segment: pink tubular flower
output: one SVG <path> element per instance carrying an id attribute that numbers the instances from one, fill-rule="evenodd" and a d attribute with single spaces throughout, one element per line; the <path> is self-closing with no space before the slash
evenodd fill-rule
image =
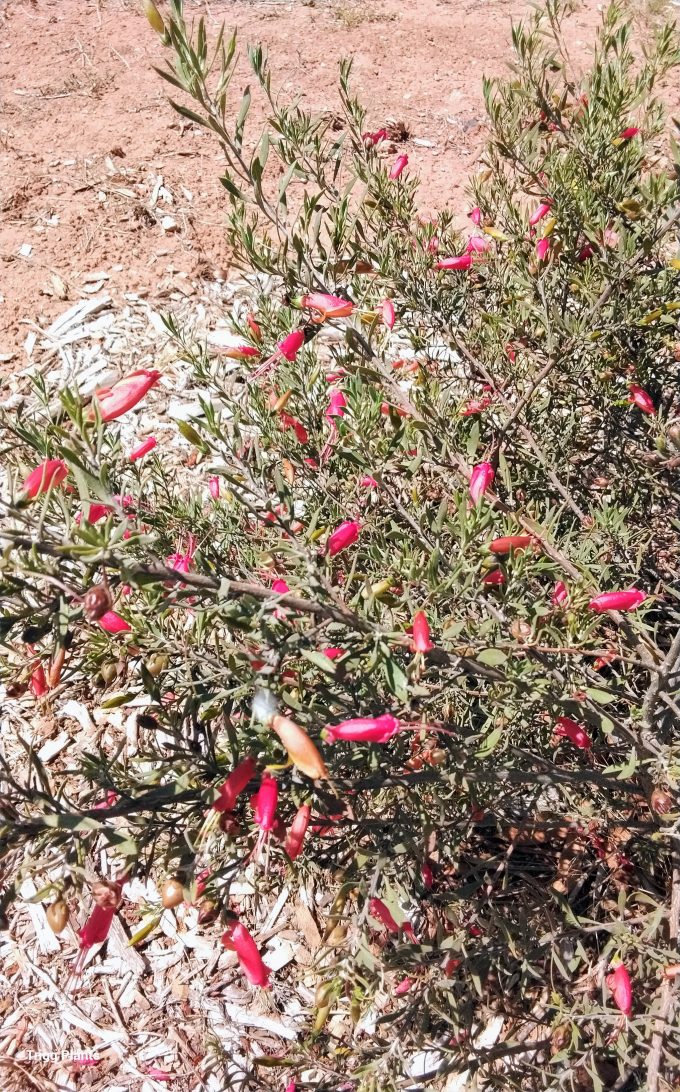
<path id="1" fill-rule="evenodd" d="M 284 412 L 279 414 L 282 430 L 292 429 L 299 443 L 304 445 L 308 442 L 309 436 L 307 431 L 303 424 L 289 414 Z"/>
<path id="2" fill-rule="evenodd" d="M 567 717 L 559 717 L 554 730 L 554 735 L 558 737 L 567 739 L 579 749 L 588 750 L 592 747 L 592 742 L 586 730 L 576 722 Z"/>
<path id="3" fill-rule="evenodd" d="M 311 814 L 311 809 L 309 805 L 304 804 L 299 807 L 288 831 L 284 845 L 284 849 L 290 859 L 295 860 L 301 853 L 304 840 L 309 823 Z"/>
<path id="4" fill-rule="evenodd" d="M 130 632 L 132 629 L 131 625 L 121 616 L 113 610 L 109 610 L 102 615 L 97 621 L 100 627 L 110 634 L 116 634 Z"/>
<path id="5" fill-rule="evenodd" d="M 467 214 L 469 218 L 475 226 L 479 226 L 482 221 L 482 213 L 481 208 L 478 206 L 474 208 Z"/>
<path id="6" fill-rule="evenodd" d="M 329 404 L 325 412 L 326 418 L 331 419 L 335 417 L 344 417 L 347 401 L 344 392 L 340 389 L 336 388 L 332 388 L 330 394 Z"/>
<path id="7" fill-rule="evenodd" d="M 428 620 L 424 611 L 418 610 L 414 616 L 412 627 L 413 640 L 411 644 L 411 651 L 424 654 L 432 650 L 434 646 L 430 638 L 430 632 Z"/>
<path id="8" fill-rule="evenodd" d="M 248 980 L 251 984 L 265 988 L 269 987 L 269 971 L 264 963 L 253 938 L 247 929 L 240 922 L 229 924 L 222 937 L 222 943 L 225 948 L 236 953 L 242 970 Z"/>
<path id="9" fill-rule="evenodd" d="M 23 488 L 28 498 L 32 499 L 46 492 L 52 487 L 58 487 L 68 475 L 68 468 L 63 459 L 46 459 L 33 470 L 24 481 Z"/>
<path id="10" fill-rule="evenodd" d="M 466 417 L 481 414 L 492 402 L 492 398 L 488 394 L 479 399 L 471 399 L 460 411 L 460 415 Z"/>
<path id="11" fill-rule="evenodd" d="M 362 488 L 367 488 L 374 489 L 379 488 L 379 484 L 373 476 L 369 475 L 363 475 L 359 480 L 358 484 Z"/>
<path id="12" fill-rule="evenodd" d="M 647 599 L 646 593 L 639 589 L 632 588 L 625 590 L 603 593 L 590 600 L 587 607 L 598 614 L 610 610 L 633 611 Z"/>
<path id="13" fill-rule="evenodd" d="M 473 235 L 467 241 L 465 253 L 472 255 L 476 253 L 487 253 L 491 248 L 492 244 L 490 240 L 483 236 Z"/>
<path id="14" fill-rule="evenodd" d="M 109 421 L 116 419 L 135 407 L 148 392 L 161 378 L 161 372 L 153 369 L 139 369 L 126 376 L 109 388 L 103 388 L 95 392 L 94 399 L 98 407 L 102 420 Z"/>
<path id="15" fill-rule="evenodd" d="M 30 688 L 35 697 L 39 698 L 45 695 L 49 690 L 44 669 L 42 665 L 38 664 L 32 671 L 30 679 Z"/>
<path id="16" fill-rule="evenodd" d="M 262 775 L 259 791 L 255 795 L 253 808 L 255 821 L 264 833 L 272 830 L 276 821 L 276 813 L 278 802 L 278 785 L 275 777 L 266 773 Z"/>
<path id="17" fill-rule="evenodd" d="M 404 922 L 401 927 L 397 923 L 388 908 L 383 901 L 377 898 L 371 898 L 369 902 L 369 913 L 384 926 L 392 934 L 398 934 L 401 928 L 405 934 L 415 943 L 416 939 L 412 926 L 408 922 Z"/>
<path id="18" fill-rule="evenodd" d="M 129 456 L 130 463 L 142 458 L 157 446 L 157 441 L 155 437 L 152 436 L 147 438 L 144 442 L 132 451 Z"/>
<path id="19" fill-rule="evenodd" d="M 623 141 L 627 141 L 632 139 L 640 133 L 640 129 L 637 127 L 631 126 L 624 129 L 619 135 L 619 140 Z"/>
<path id="20" fill-rule="evenodd" d="M 409 992 L 410 989 L 413 984 L 413 980 L 408 977 L 405 977 L 395 986 L 394 991 L 395 996 L 402 996 Z"/>
<path id="21" fill-rule="evenodd" d="M 305 336 L 303 330 L 295 330 L 282 339 L 277 346 L 278 353 L 286 359 L 291 362 L 295 360 L 298 353 L 304 344 L 305 340 Z"/>
<path id="22" fill-rule="evenodd" d="M 333 531 L 328 540 L 326 549 L 329 556 L 333 557 L 357 541 L 361 528 L 361 524 L 355 520 L 348 520 L 343 522 Z"/>
<path id="23" fill-rule="evenodd" d="M 144 1070 L 146 1075 L 158 1081 L 164 1082 L 172 1080 L 174 1076 L 173 1073 L 154 1067 L 149 1067 Z"/>
<path id="24" fill-rule="evenodd" d="M 464 271 L 470 269 L 473 261 L 471 253 L 466 253 L 465 255 L 450 257 L 438 260 L 435 264 L 435 269 L 442 270 Z"/>
<path id="25" fill-rule="evenodd" d="M 328 659 L 333 660 L 339 658 L 345 654 L 345 649 L 338 647 L 330 647 L 323 650 L 322 649 L 323 653 Z"/>
<path id="26" fill-rule="evenodd" d="M 395 159 L 389 174 L 389 178 L 392 180 L 398 179 L 407 165 L 408 163 L 408 155 L 402 154 Z"/>
<path id="27" fill-rule="evenodd" d="M 629 386 L 630 397 L 629 402 L 635 405 L 643 412 L 650 415 L 655 415 L 657 411 L 655 406 L 649 393 L 637 384 L 631 383 Z"/>
<path id="28" fill-rule="evenodd" d="M 278 578 L 273 581 L 272 586 L 272 591 L 278 594 L 284 594 L 289 593 L 290 589 L 287 583 L 284 579 Z"/>
<path id="29" fill-rule="evenodd" d="M 549 254 L 551 244 L 550 239 L 546 237 L 539 240 L 536 244 L 536 254 L 539 261 L 545 261 Z"/>
<path id="30" fill-rule="evenodd" d="M 394 735 L 400 731 L 401 725 L 399 720 L 391 714 L 383 714 L 377 717 L 357 718 L 346 720 L 334 725 L 328 725 L 324 731 L 324 737 L 328 743 L 333 743 L 339 740 L 343 741 L 384 743 L 389 741 Z"/>
<path id="31" fill-rule="evenodd" d="M 568 590 L 564 582 L 560 580 L 556 582 L 551 597 L 551 605 L 556 606 L 561 606 L 567 603 L 569 597 L 568 594 Z"/>
<path id="32" fill-rule="evenodd" d="M 210 496 L 216 502 L 220 497 L 220 479 L 217 475 L 209 477 L 208 482 L 208 488 Z"/>
<path id="33" fill-rule="evenodd" d="M 262 340 L 262 331 L 254 315 L 249 312 L 246 317 L 247 324 L 255 340 L 259 342 Z"/>
<path id="34" fill-rule="evenodd" d="M 313 321 L 322 322 L 330 319 L 350 316 L 354 310 L 354 304 L 344 298 L 330 294 L 319 292 L 311 292 L 293 301 L 294 305 L 315 311 L 319 317 Z"/>
<path id="35" fill-rule="evenodd" d="M 192 567 L 197 544 L 196 536 L 189 534 L 187 540 L 187 547 L 184 553 L 178 551 L 170 555 L 166 559 L 166 564 L 175 571 L 182 573 L 188 573 Z"/>
<path id="36" fill-rule="evenodd" d="M 535 226 L 538 222 L 550 213 L 552 207 L 550 202 L 544 202 L 539 204 L 528 220 L 531 226 Z"/>
<path id="37" fill-rule="evenodd" d="M 481 499 L 494 480 L 495 472 L 491 463 L 487 462 L 482 462 L 474 467 L 470 478 L 469 487 L 470 496 L 474 505 L 478 505 Z"/>
<path id="38" fill-rule="evenodd" d="M 385 298 L 379 306 L 379 312 L 382 318 L 383 323 L 389 330 L 393 329 L 395 322 L 395 311 L 393 301 L 389 298 Z"/>
<path id="39" fill-rule="evenodd" d="M 632 1010 L 632 985 L 629 973 L 623 963 L 619 963 L 612 973 L 606 977 L 606 983 L 612 994 L 614 1002 L 619 1009 L 626 1017 L 630 1017 Z"/>
<path id="40" fill-rule="evenodd" d="M 220 786 L 218 799 L 212 805 L 213 810 L 222 813 L 232 813 L 238 797 L 254 776 L 256 771 L 256 764 L 252 757 L 247 757 L 239 763 Z"/>

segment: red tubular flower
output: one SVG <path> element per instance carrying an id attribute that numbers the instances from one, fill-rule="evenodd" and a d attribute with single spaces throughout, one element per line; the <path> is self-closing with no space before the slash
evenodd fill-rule
<path id="1" fill-rule="evenodd" d="M 344 417 L 347 401 L 344 393 L 341 389 L 333 388 L 330 393 L 329 405 L 325 412 L 326 418 L 331 419 L 334 417 Z"/>
<path id="2" fill-rule="evenodd" d="M 278 787 L 276 778 L 266 773 L 262 775 L 260 787 L 254 798 L 254 818 L 261 831 L 266 832 L 273 830 L 276 819 L 276 813 L 278 801 Z"/>
<path id="3" fill-rule="evenodd" d="M 619 657 L 616 650 L 610 649 L 603 654 L 603 656 L 599 657 L 593 662 L 593 670 L 600 670 Z"/>
<path id="4" fill-rule="evenodd" d="M 455 270 L 460 271 L 469 270 L 473 261 L 472 255 L 469 252 L 463 255 L 450 257 L 438 260 L 435 264 L 435 269 L 442 270 Z"/>
<path id="5" fill-rule="evenodd" d="M 386 128 L 382 128 L 373 132 L 366 132 L 362 134 L 362 139 L 365 144 L 373 146 L 384 140 L 388 139 L 388 132 Z"/>
<path id="6" fill-rule="evenodd" d="M 311 809 L 309 805 L 304 804 L 299 807 L 288 831 L 284 845 L 284 849 L 290 859 L 295 860 L 301 853 L 304 840 L 309 823 L 311 814 Z"/>
<path id="7" fill-rule="evenodd" d="M 631 383 L 629 386 L 630 397 L 629 402 L 635 405 L 643 412 L 650 415 L 655 415 L 657 411 L 655 406 L 649 393 L 637 384 Z"/>
<path id="8" fill-rule="evenodd" d="M 282 339 L 277 346 L 277 350 L 279 354 L 292 363 L 296 358 L 297 354 L 304 344 L 305 340 L 305 336 L 303 330 L 295 330 Z"/>
<path id="9" fill-rule="evenodd" d="M 498 569 L 486 573 L 482 578 L 482 584 L 494 586 L 500 586 L 506 584 L 506 577 L 502 570 Z"/>
<path id="10" fill-rule="evenodd" d="M 567 739 L 579 749 L 588 750 L 592 747 L 592 742 L 586 730 L 576 722 L 567 717 L 559 717 L 553 732 L 555 736 Z"/>
<path id="11" fill-rule="evenodd" d="M 536 255 L 539 261 L 545 261 L 549 254 L 551 243 L 550 238 L 542 238 L 536 242 Z"/>
<path id="12" fill-rule="evenodd" d="M 333 743 L 339 740 L 345 741 L 386 743 L 401 729 L 400 721 L 391 714 L 383 714 L 376 717 L 356 718 L 343 721 L 335 725 L 328 725 L 325 729 L 323 735 L 327 742 Z"/>
<path id="13" fill-rule="evenodd" d="M 210 496 L 216 502 L 220 497 L 220 479 L 217 475 L 209 477 L 208 482 L 208 488 Z"/>
<path id="14" fill-rule="evenodd" d="M 619 140 L 623 141 L 627 141 L 632 139 L 640 133 L 640 128 L 632 126 L 624 129 L 619 135 Z"/>
<path id="15" fill-rule="evenodd" d="M 44 669 L 42 665 L 38 664 L 32 671 L 30 679 L 30 688 L 35 697 L 39 698 L 45 695 L 49 690 Z"/>
<path id="16" fill-rule="evenodd" d="M 632 1010 L 632 985 L 630 976 L 624 964 L 620 963 L 611 974 L 606 977 L 606 983 L 612 994 L 614 1002 L 619 1009 L 626 1017 L 630 1017 Z"/>
<path id="17" fill-rule="evenodd" d="M 142 458 L 157 446 L 157 441 L 155 437 L 152 436 L 147 439 L 130 453 L 129 457 L 130 463 Z"/>
<path id="18" fill-rule="evenodd" d="M 531 226 L 535 226 L 538 222 L 550 213 L 552 207 L 550 202 L 544 202 L 539 204 L 528 220 Z"/>
<path id="19" fill-rule="evenodd" d="M 298 420 L 287 413 L 283 412 L 279 414 L 282 430 L 292 429 L 299 443 L 304 445 L 308 442 L 309 436 L 305 427 Z"/>
<path id="20" fill-rule="evenodd" d="M 313 310 L 320 316 L 313 321 L 322 322 L 330 319 L 350 316 L 354 310 L 354 304 L 344 298 L 322 292 L 312 292 L 291 302 L 296 306 Z"/>
<path id="21" fill-rule="evenodd" d="M 121 616 L 116 612 L 111 610 L 104 613 L 97 621 L 100 627 L 110 634 L 117 634 L 132 631 L 131 625 Z"/>
<path id="22" fill-rule="evenodd" d="M 379 312 L 385 325 L 389 330 L 393 329 L 395 322 L 395 312 L 394 305 L 391 299 L 385 298 L 379 306 Z"/>
<path id="23" fill-rule="evenodd" d="M 499 556 L 504 556 L 516 551 L 526 549 L 533 541 L 533 536 L 528 534 L 522 535 L 513 535 L 500 537 L 492 541 L 489 547 L 490 551 Z"/>
<path id="24" fill-rule="evenodd" d="M 219 347 L 218 351 L 220 355 L 233 360 L 241 361 L 260 357 L 261 353 L 256 347 L 252 346 L 247 343 L 238 344 L 238 345 Z"/>
<path id="25" fill-rule="evenodd" d="M 23 484 L 23 489 L 28 498 L 32 499 L 46 492 L 52 487 L 58 487 L 68 475 L 68 468 L 63 459 L 46 459 L 40 464 L 28 475 Z"/>
<path id="26" fill-rule="evenodd" d="M 369 902 L 369 913 L 384 926 L 391 933 L 397 935 L 401 929 L 414 943 L 417 942 L 412 926 L 408 922 L 404 922 L 401 927 L 397 923 L 388 908 L 383 901 L 377 898 L 371 898 Z"/>
<path id="27" fill-rule="evenodd" d="M 260 327 L 252 313 L 247 313 L 246 320 L 247 324 L 250 329 L 253 336 L 258 342 L 262 340 L 262 332 Z"/>
<path id="28" fill-rule="evenodd" d="M 290 591 L 290 589 L 287 583 L 284 579 L 278 578 L 273 581 L 272 586 L 272 591 L 278 594 L 284 594 Z"/>
<path id="29" fill-rule="evenodd" d="M 583 245 L 580 250 L 578 254 L 578 260 L 582 262 L 588 260 L 594 256 L 595 250 L 592 244 L 588 242 Z"/>
<path id="30" fill-rule="evenodd" d="M 225 948 L 236 953 L 242 970 L 248 980 L 251 984 L 265 988 L 269 987 L 269 971 L 264 963 L 254 940 L 249 932 L 240 922 L 229 924 L 222 937 L 222 943 Z"/>
<path id="31" fill-rule="evenodd" d="M 333 557 L 357 541 L 361 529 L 361 525 L 358 521 L 352 520 L 347 520 L 342 523 L 333 531 L 328 540 L 326 549 L 329 556 Z"/>
<path id="32" fill-rule="evenodd" d="M 470 478 L 469 489 L 470 496 L 474 505 L 478 505 L 481 499 L 494 480 L 495 472 L 491 463 L 487 462 L 482 462 L 474 467 Z"/>
<path id="33" fill-rule="evenodd" d="M 588 608 L 597 613 L 602 613 L 609 610 L 632 611 L 647 599 L 646 593 L 639 589 L 632 588 L 626 590 L 602 593 L 589 601 Z"/>
<path id="34" fill-rule="evenodd" d="M 85 951 L 94 945 L 103 942 L 107 938 L 117 906 L 101 906 L 96 904 L 84 925 L 78 932 L 81 951 Z"/>
<path id="35" fill-rule="evenodd" d="M 432 868 L 428 861 L 423 861 L 420 868 L 420 872 L 423 885 L 427 891 L 432 889 L 434 882 L 434 876 Z"/>
<path id="36" fill-rule="evenodd" d="M 568 590 L 564 582 L 560 580 L 555 583 L 551 598 L 551 604 L 554 606 L 561 606 L 567 603 L 569 597 L 568 594 Z"/>
<path id="37" fill-rule="evenodd" d="M 407 165 L 408 163 L 408 157 L 406 154 L 402 154 L 395 159 L 389 174 L 389 178 L 392 180 L 398 179 Z"/>
<path id="38" fill-rule="evenodd" d="M 482 221 L 482 213 L 481 208 L 477 206 L 470 211 L 467 215 L 475 226 L 479 226 Z"/>
<path id="39" fill-rule="evenodd" d="M 434 646 L 430 639 L 430 632 L 428 620 L 424 611 L 418 610 L 414 616 L 412 627 L 413 639 L 411 645 L 411 651 L 424 654 L 432 650 Z"/>
<path id="40" fill-rule="evenodd" d="M 374 489 L 379 488 L 379 484 L 373 476 L 369 475 L 363 475 L 359 480 L 358 484 L 362 488 L 367 488 Z"/>
<path id="41" fill-rule="evenodd" d="M 99 413 L 103 421 L 110 421 L 116 419 L 135 407 L 148 392 L 161 379 L 161 372 L 151 369 L 140 369 L 131 373 L 109 388 L 103 388 L 95 392 L 94 399 L 99 409 Z"/>
<path id="42" fill-rule="evenodd" d="M 331 660 L 334 660 L 344 655 L 346 651 L 342 648 L 336 647 L 330 647 L 322 650 L 324 655 Z"/>
<path id="43" fill-rule="evenodd" d="M 95 524 L 114 510 L 111 507 L 107 505 L 99 503 L 91 503 L 89 506 L 87 516 L 87 522 L 91 524 Z"/>
<path id="44" fill-rule="evenodd" d="M 481 414 L 492 402 L 491 396 L 486 395 L 481 398 L 470 400 L 460 411 L 460 415 L 466 417 Z"/>
<path id="45" fill-rule="evenodd" d="M 256 764 L 252 757 L 247 757 L 239 763 L 220 786 L 218 799 L 213 803 L 212 809 L 220 813 L 229 813 L 233 811 L 238 797 L 256 773 Z"/>

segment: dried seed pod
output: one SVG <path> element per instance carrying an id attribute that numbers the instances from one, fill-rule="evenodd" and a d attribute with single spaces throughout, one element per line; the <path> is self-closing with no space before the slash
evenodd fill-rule
<path id="1" fill-rule="evenodd" d="M 650 799 L 650 805 L 653 811 L 660 815 L 664 815 L 671 811 L 673 807 L 673 799 L 671 795 L 667 790 L 658 787 L 653 790 Z"/>
<path id="2" fill-rule="evenodd" d="M 69 917 L 69 911 L 67 903 L 59 896 L 53 903 L 48 906 L 45 912 L 48 924 L 51 930 L 56 934 L 61 933 L 68 923 Z"/>
<path id="3" fill-rule="evenodd" d="M 184 899 L 184 891 L 182 883 L 175 877 L 170 877 L 163 884 L 161 890 L 161 900 L 164 908 L 172 908 L 180 904 Z"/>
<path id="4" fill-rule="evenodd" d="M 205 925 L 214 922 L 218 915 L 218 907 L 216 903 L 209 899 L 202 899 L 198 905 L 198 925 Z"/>
<path id="5" fill-rule="evenodd" d="M 98 584 L 89 588 L 83 597 L 83 614 L 87 621 L 93 622 L 98 620 L 104 616 L 112 607 L 112 598 L 108 586 L 102 584 Z"/>
<path id="6" fill-rule="evenodd" d="M 100 675 L 105 685 L 110 685 L 115 679 L 117 675 L 117 669 L 116 664 L 110 662 L 100 665 Z"/>
<path id="7" fill-rule="evenodd" d="M 169 657 L 165 654 L 157 653 L 152 655 L 145 664 L 147 671 L 155 678 L 159 676 L 169 666 Z"/>

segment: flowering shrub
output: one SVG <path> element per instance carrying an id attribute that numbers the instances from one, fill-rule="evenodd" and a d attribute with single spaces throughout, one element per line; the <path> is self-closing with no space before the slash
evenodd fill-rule
<path id="1" fill-rule="evenodd" d="M 234 346 L 214 356 L 168 317 L 168 333 L 205 394 L 200 415 L 177 426 L 195 456 L 176 478 L 159 441 L 124 451 L 117 418 L 152 406 L 164 381 L 162 371 L 138 370 L 89 400 L 65 390 L 56 409 L 37 380 L 38 413 L 4 418 L 8 481 L 2 526 L 3 676 L 8 696 L 26 715 L 68 693 L 93 708 L 137 707 L 138 755 L 91 750 L 55 775 L 31 751 L 21 771 L 3 762 L 4 906 L 30 870 L 58 926 L 79 900 L 85 858 L 105 849 L 110 867 L 81 936 L 83 949 L 102 940 L 132 874 L 164 880 L 163 907 L 202 898 L 204 928 L 237 955 L 245 981 L 274 991 L 296 971 L 270 972 L 255 920 L 229 891 L 246 867 L 264 896 L 302 879 L 320 893 L 319 985 L 306 1039 L 277 1061 L 295 1071 L 316 1069 L 315 1089 L 384 1090 L 462 1070 L 496 1088 L 656 1088 L 680 1076 L 680 1038 L 672 1018 L 680 887 L 677 856 L 680 686 L 677 477 L 680 460 L 678 166 L 665 157 L 664 116 L 655 88 L 679 59 L 668 28 L 639 61 L 618 8 L 607 9 L 588 72 L 573 73 L 560 38 L 563 12 L 554 0 L 512 31 L 517 61 L 510 78 L 484 84 L 491 132 L 482 168 L 473 179 L 469 230 L 458 233 L 448 212 L 427 223 L 417 217 L 414 165 L 390 146 L 388 130 L 366 131 L 365 112 L 350 92 L 348 64 L 341 71 L 342 120 L 315 117 L 276 98 L 262 48 L 248 54 L 270 121 L 258 140 L 247 128 L 252 91 L 232 102 L 235 37 L 209 48 L 202 21 L 189 30 L 177 0 L 166 14 L 146 4 L 172 60 L 165 71 L 182 116 L 214 133 L 224 153 L 230 246 L 253 284 L 250 311 L 233 313 Z M 338 1053 L 326 1025 L 339 1015 L 347 1032 Z M 253 1087 L 279 1085 L 253 1060 Z M 162 907 L 136 937 L 144 944 Z"/>

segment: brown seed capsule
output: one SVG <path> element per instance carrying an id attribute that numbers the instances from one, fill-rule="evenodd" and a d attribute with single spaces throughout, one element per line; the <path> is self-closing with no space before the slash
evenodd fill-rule
<path id="1" fill-rule="evenodd" d="M 198 925 L 205 925 L 215 921 L 218 915 L 218 907 L 211 899 L 202 899 L 198 905 Z"/>
<path id="2" fill-rule="evenodd" d="M 666 814 L 672 810 L 673 804 L 673 798 L 667 790 L 656 787 L 652 792 L 650 800 L 650 805 L 653 811 L 660 815 Z"/>
<path id="3" fill-rule="evenodd" d="M 115 679 L 117 675 L 117 669 L 116 664 L 110 662 L 100 665 L 100 674 L 103 681 L 108 687 Z"/>
<path id="4" fill-rule="evenodd" d="M 669 427 L 667 433 L 668 439 L 675 449 L 680 450 L 680 422 Z"/>
<path id="5" fill-rule="evenodd" d="M 427 755 L 427 760 L 430 765 L 439 766 L 445 763 L 447 759 L 447 752 L 442 748 L 433 748 Z"/>
<path id="6" fill-rule="evenodd" d="M 122 892 L 121 885 L 112 881 L 96 881 L 91 886 L 91 892 L 94 902 L 99 906 L 103 908 L 112 908 L 116 909 L 120 904 L 122 897 Z"/>
<path id="7" fill-rule="evenodd" d="M 343 924 L 338 924 L 333 929 L 325 942 L 331 947 L 339 947 L 344 943 L 347 935 L 347 927 Z"/>
<path id="8" fill-rule="evenodd" d="M 169 657 L 165 654 L 158 653 L 151 656 L 145 665 L 149 673 L 155 678 L 159 676 L 163 671 L 167 669 L 169 662 Z"/>
<path id="9" fill-rule="evenodd" d="M 184 891 L 182 883 L 175 877 L 171 877 L 166 880 L 161 889 L 161 900 L 164 908 L 172 908 L 184 901 Z"/>
<path id="10" fill-rule="evenodd" d="M 67 905 L 63 898 L 59 897 L 52 903 L 48 906 L 45 912 L 48 924 L 51 930 L 56 934 L 61 933 L 68 923 L 69 917 L 69 910 Z"/>
<path id="11" fill-rule="evenodd" d="M 97 584 L 88 589 L 83 598 L 83 613 L 86 620 L 93 622 L 103 617 L 112 607 L 112 599 L 110 591 L 108 587 L 101 584 Z"/>

